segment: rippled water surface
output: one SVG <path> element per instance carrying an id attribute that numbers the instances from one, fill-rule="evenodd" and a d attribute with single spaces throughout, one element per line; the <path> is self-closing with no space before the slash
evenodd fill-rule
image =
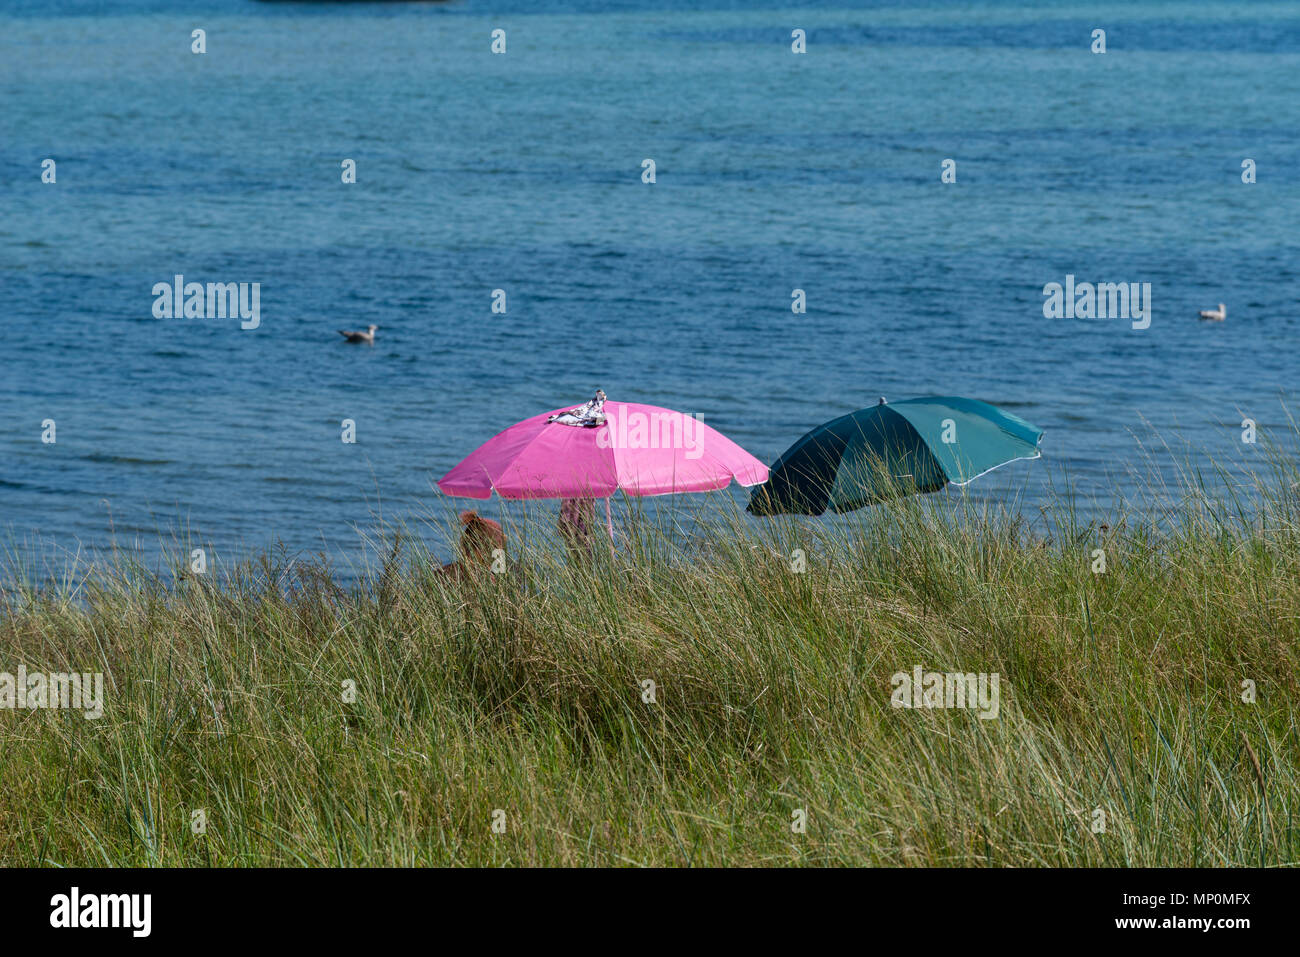
<path id="1" fill-rule="evenodd" d="M 292 4 L 226 0 L 205 4 L 11 0 L 0 13 L 0 285 L 7 339 L 0 362 L 0 532 L 19 548 L 97 546 L 186 526 L 227 554 L 272 543 L 355 555 L 358 523 L 440 512 L 432 481 L 501 427 L 603 388 L 611 397 L 693 411 L 768 462 L 814 424 L 886 396 L 956 393 L 997 403 L 1045 428 L 1044 457 L 982 479 L 979 494 L 1041 502 L 1049 475 L 1109 495 L 1151 428 L 1236 463 L 1255 453 L 1239 441 L 1243 416 L 1280 430 L 1299 377 L 1300 4 L 812 4 L 793 12 L 754 4 Z M 155 319 L 151 287 L 180 273 L 194 280 L 261 283 L 261 327 L 245 331 L 236 320 Z M 1082 280 L 1151 283 L 1152 323 L 1043 318 L 1043 286 L 1069 274 Z M 346 346 L 336 328 L 379 324 L 374 348 Z M 1226 323 L 1199 323 L 1197 310 L 1227 302 Z M 807 30 L 809 53 L 791 54 L 790 31 Z M 490 54 L 490 31 L 507 30 L 507 54 Z M 357 184 L 340 183 L 341 159 L 357 160 Z M 1106 28 L 1108 53 L 1090 53 L 1090 33 Z M 207 54 L 189 52 L 194 28 L 207 30 Z M 943 159 L 957 160 L 957 183 L 940 183 Z M 1258 183 L 1241 183 L 1242 159 L 1256 160 Z M 806 290 L 808 313 L 791 313 L 792 289 Z M 357 422 L 357 444 L 340 442 L 342 419 Z M 57 184 L 41 183 L 43 159 L 57 160 Z M 657 183 L 641 183 L 642 159 L 656 160 Z M 495 288 L 507 290 L 507 314 L 490 311 Z M 57 443 L 41 443 L 44 420 L 56 421 Z"/>

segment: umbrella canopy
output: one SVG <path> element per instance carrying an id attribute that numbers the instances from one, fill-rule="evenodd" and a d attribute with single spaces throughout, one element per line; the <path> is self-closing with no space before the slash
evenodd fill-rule
<path id="1" fill-rule="evenodd" d="M 719 490 L 734 480 L 746 487 L 760 483 L 768 478 L 768 467 L 733 442 L 692 415 L 648 405 L 602 400 L 604 420 L 600 425 L 571 425 L 547 420 L 557 417 L 577 420 L 563 408 L 522 420 L 491 438 L 439 480 L 436 485 L 447 495 L 486 499 L 495 491 L 506 499 L 570 498 L 607 498 L 618 492 L 639 496 Z"/>
<path id="2" fill-rule="evenodd" d="M 829 509 L 845 512 L 903 494 L 936 491 L 951 483 L 963 486 L 978 476 L 1013 460 L 1039 458 L 1042 429 L 987 403 L 962 397 L 936 396 L 911 399 L 859 410 L 821 425 L 798 440 L 773 465 L 768 482 L 752 491 L 748 511 L 757 515 L 792 513 L 818 515 Z"/>

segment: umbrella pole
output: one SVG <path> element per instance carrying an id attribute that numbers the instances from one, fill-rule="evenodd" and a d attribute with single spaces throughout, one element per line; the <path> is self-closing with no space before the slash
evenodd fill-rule
<path id="1" fill-rule="evenodd" d="M 610 540 L 611 557 L 614 557 L 614 534 L 612 524 L 612 519 L 610 503 L 610 498 L 606 496 L 605 501 L 606 509 L 607 527 Z"/>

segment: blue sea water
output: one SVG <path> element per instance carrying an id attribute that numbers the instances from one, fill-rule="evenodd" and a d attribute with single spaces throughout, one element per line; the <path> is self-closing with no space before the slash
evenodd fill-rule
<path id="1" fill-rule="evenodd" d="M 1018 463 L 980 481 L 978 494 L 1040 502 L 1061 475 L 1104 498 L 1156 432 L 1233 464 L 1258 453 L 1240 441 L 1242 418 L 1255 418 L 1264 436 L 1284 429 L 1297 384 L 1300 294 L 1300 4 L 1223 2 L 1107 3 L 655 3 L 320 3 L 7 0 L 0 7 L 0 294 L 6 332 L 0 365 L 0 529 L 11 549 L 89 550 L 182 527 L 232 557 L 273 543 L 353 557 L 376 512 L 398 521 L 442 508 L 432 482 L 486 438 L 520 418 L 606 390 L 611 397 L 694 412 L 768 462 L 811 426 L 887 395 L 961 394 L 996 403 L 1046 429 L 1043 462 Z M 189 280 L 261 283 L 261 322 L 154 317 L 152 287 L 180 273 Z M 1043 286 L 1077 280 L 1151 283 L 1152 322 L 1043 318 Z M 380 325 L 374 348 L 346 346 L 336 328 Z M 1226 302 L 1226 323 L 1199 323 L 1196 312 Z M 808 53 L 791 53 L 792 29 L 807 31 Z M 356 159 L 357 183 L 341 184 L 342 159 Z M 792 289 L 806 290 L 807 314 L 791 313 Z M 341 420 L 356 421 L 356 445 L 340 442 Z M 1257 162 L 1258 183 L 1241 182 L 1242 159 Z M 57 161 L 57 183 L 41 183 L 43 159 Z M 207 53 L 191 53 L 193 29 L 206 30 Z M 507 53 L 490 53 L 495 28 L 506 30 Z M 657 182 L 641 182 L 642 159 L 656 160 Z M 496 288 L 507 290 L 507 314 L 490 311 Z M 1107 53 L 1089 52 L 1096 28 L 1106 30 Z M 940 182 L 946 158 L 956 160 L 957 183 Z M 41 442 L 44 420 L 56 421 L 57 443 Z"/>

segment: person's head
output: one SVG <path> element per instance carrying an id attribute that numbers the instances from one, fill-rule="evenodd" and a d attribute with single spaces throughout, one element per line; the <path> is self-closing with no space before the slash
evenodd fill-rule
<path id="1" fill-rule="evenodd" d="M 491 563 L 493 549 L 506 547 L 506 539 L 501 525 L 494 521 L 482 518 L 476 511 L 469 510 L 460 513 L 460 518 L 463 528 L 459 547 L 462 558 L 468 561 L 485 565 Z"/>

